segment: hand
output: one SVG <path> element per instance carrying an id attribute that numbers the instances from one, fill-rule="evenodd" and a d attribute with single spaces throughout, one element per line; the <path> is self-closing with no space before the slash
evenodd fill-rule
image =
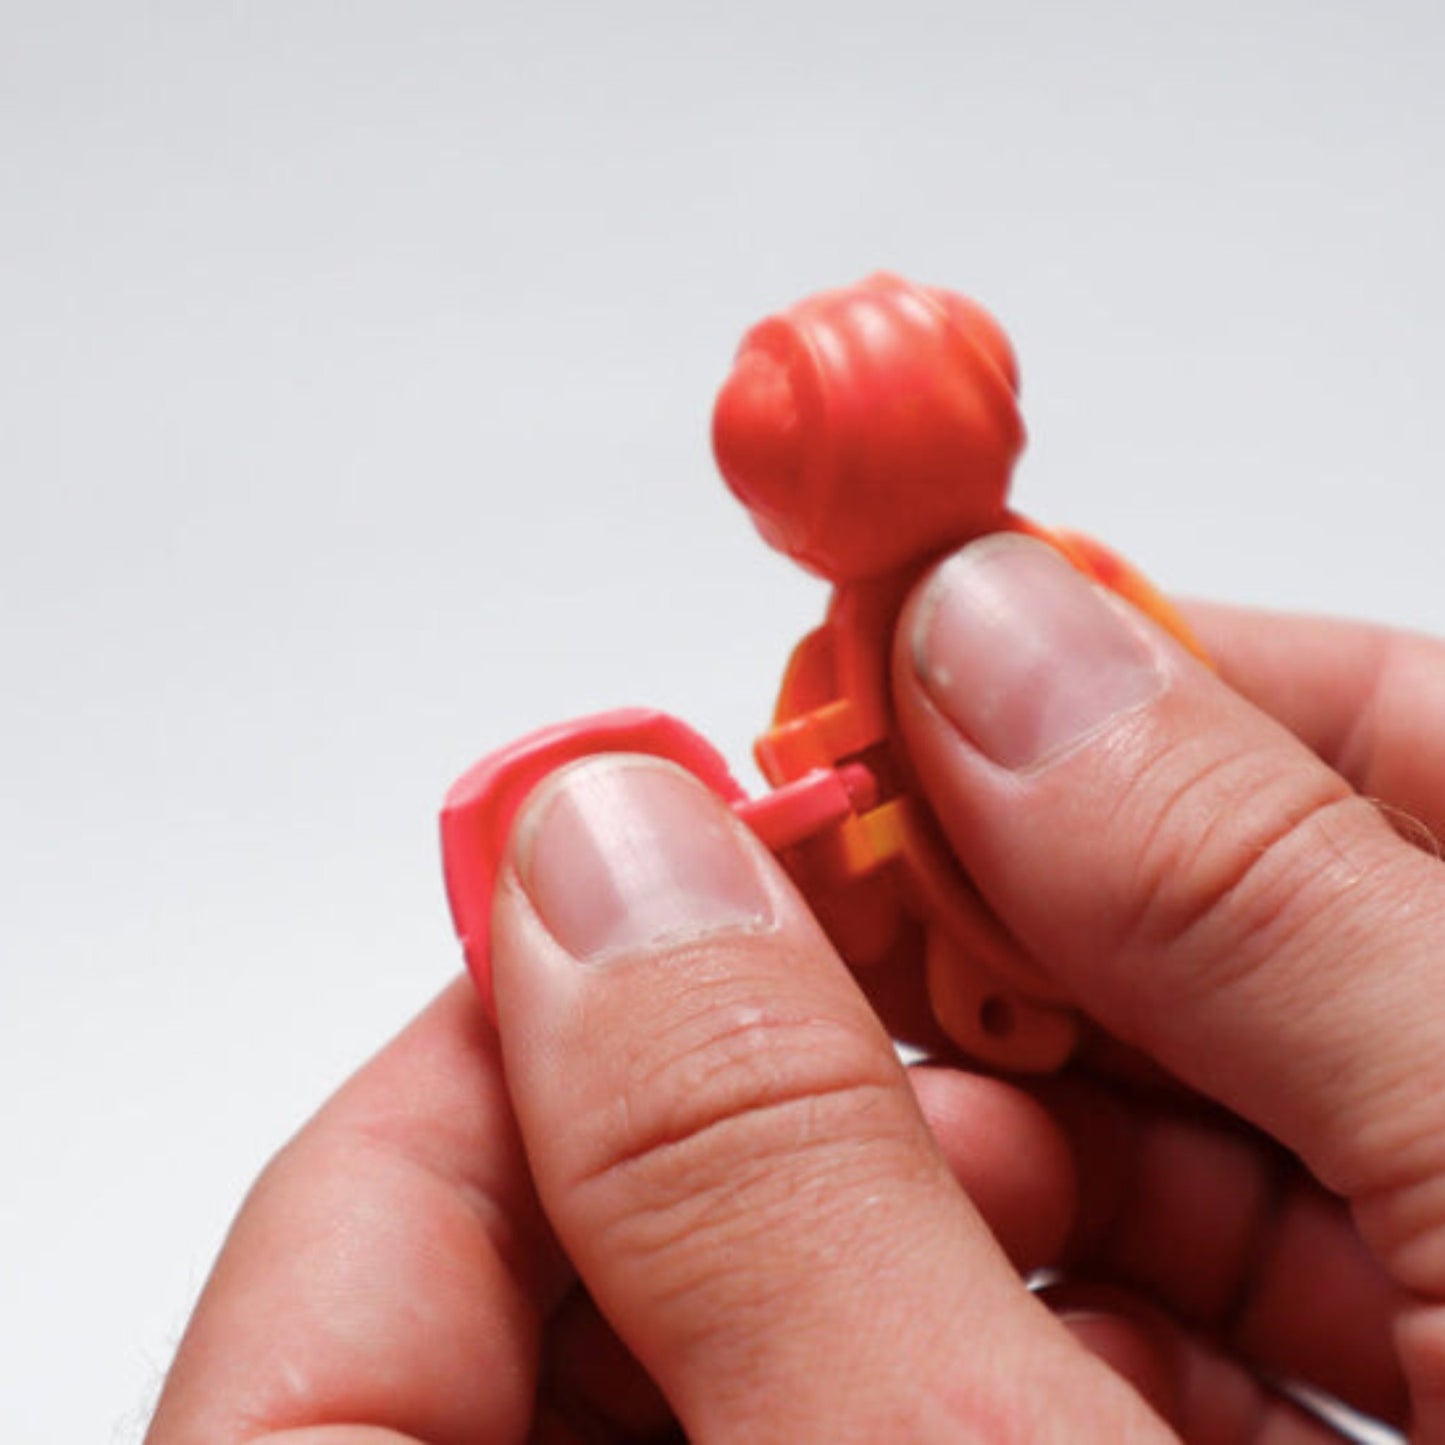
<path id="1" fill-rule="evenodd" d="M 1067 1227 L 1071 1164 L 1062 1137 L 1042 1109 L 1007 1084 L 936 1070 L 924 1087 L 965 1189 L 945 1167 L 883 1029 L 772 859 L 708 792 L 669 765 L 622 758 L 587 762 L 551 780 L 524 815 L 497 902 L 493 951 L 501 1044 L 464 979 L 340 1092 L 268 1168 L 243 1208 L 180 1348 L 149 1436 L 151 1443 L 333 1445 L 666 1438 L 676 1412 L 694 1439 L 930 1439 L 982 1418 L 1045 1440 L 1054 1399 L 1077 1399 L 1071 1413 L 1109 1440 L 1160 1438 L 1145 1407 L 1019 1286 L 1017 1270 L 1056 1256 Z"/>
<path id="2" fill-rule="evenodd" d="M 1071 1268 L 1142 1289 L 1157 1309 L 1127 1332 L 1133 1359 L 1152 1336 L 1155 1378 L 1172 1376 L 1175 1410 L 1187 1418 L 1205 1350 L 1217 1398 L 1225 1359 L 1329 1389 L 1398 1424 L 1411 1410 L 1417 1439 L 1445 1439 L 1445 886 L 1435 839 L 1445 834 L 1445 646 L 1368 627 L 1197 608 L 1193 619 L 1233 692 L 1041 548 L 1005 537 L 975 545 L 939 570 L 903 622 L 895 689 L 911 756 L 959 857 L 1007 926 L 1102 1026 L 1229 1112 L 1208 1117 L 1072 1078 L 1048 1092 L 1076 1143 L 1082 1199 Z"/>
<path id="3" fill-rule="evenodd" d="M 1066 1077 L 1040 1093 L 950 1070 L 902 1072 L 875 1017 L 768 856 L 703 789 L 663 765 L 627 759 L 590 760 L 551 780 L 527 807 L 496 902 L 494 956 L 501 1044 L 461 985 L 343 1090 L 268 1170 L 241 1214 L 180 1352 L 150 1436 L 154 1445 L 284 1438 L 293 1445 L 651 1437 L 677 1416 L 694 1439 L 1142 1441 L 1185 1439 L 1329 1439 L 1256 1381 L 1256 1368 L 1302 1376 L 1400 1419 L 1408 1380 L 1422 1440 L 1441 1437 L 1445 1028 L 1429 964 L 1445 906 L 1436 859 L 1402 841 L 1305 746 L 1027 542 L 985 543 L 942 571 L 906 621 L 897 672 L 899 708 L 929 793 L 965 862 L 999 913 L 1091 1014 L 1230 1112 L 1206 1113 L 1088 1077 Z M 1445 688 L 1445 665 L 1433 644 L 1212 614 L 1202 620 L 1226 673 L 1374 796 L 1430 825 L 1445 809 L 1445 770 L 1419 687 Z M 1109 1286 L 1062 1297 L 1062 1318 L 1019 1284 L 1019 1269 L 1048 1262 Z M 1356 1223 L 1312 1178 L 1355 1202 Z"/>

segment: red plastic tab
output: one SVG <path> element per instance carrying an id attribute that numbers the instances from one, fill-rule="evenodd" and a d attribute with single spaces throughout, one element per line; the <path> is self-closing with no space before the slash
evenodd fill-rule
<path id="1" fill-rule="evenodd" d="M 798 779 L 761 796 L 734 804 L 734 810 L 770 850 L 776 853 L 811 839 L 875 804 L 877 793 L 876 784 L 867 769 L 858 763 L 839 768 L 817 768 Z"/>

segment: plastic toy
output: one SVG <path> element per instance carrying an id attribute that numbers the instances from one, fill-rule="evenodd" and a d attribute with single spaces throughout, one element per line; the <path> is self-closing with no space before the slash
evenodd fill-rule
<path id="1" fill-rule="evenodd" d="M 493 883 L 510 824 L 533 785 L 574 758 L 611 750 L 656 754 L 689 769 L 730 804 L 782 860 L 849 966 L 868 971 L 925 959 L 929 1004 L 944 1033 L 967 1052 L 997 1067 L 1044 1072 L 1065 1063 L 1079 1040 L 1079 1022 L 995 920 L 953 860 L 925 803 L 911 787 L 908 760 L 895 731 L 887 678 L 898 609 L 924 569 L 941 555 L 984 533 L 1011 528 L 1050 542 L 1081 570 L 1125 597 L 1198 651 L 1177 611 L 1141 575 L 1098 543 L 1031 523 L 1006 507 L 1010 473 L 1024 443 L 1014 355 L 999 325 L 976 304 L 957 294 L 879 273 L 854 286 L 815 295 L 748 331 L 715 407 L 713 440 L 720 471 L 767 541 L 834 584 L 824 623 L 796 647 L 785 674 L 771 726 L 758 741 L 755 756 L 773 791 L 750 799 L 706 740 L 677 719 L 640 709 L 611 712 L 538 732 L 480 762 L 450 790 L 441 820 L 448 896 L 469 967 L 486 1000 L 491 995 L 488 935 Z"/>

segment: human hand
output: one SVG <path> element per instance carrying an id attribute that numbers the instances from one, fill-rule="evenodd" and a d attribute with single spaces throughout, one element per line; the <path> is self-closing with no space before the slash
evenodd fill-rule
<path id="1" fill-rule="evenodd" d="M 1072 1076 L 1044 1091 L 1074 1140 L 1082 1190 L 1070 1268 L 1141 1290 L 1153 1304 L 1122 1333 L 1185 1415 L 1204 1366 L 1222 1398 L 1225 1359 L 1331 1390 L 1431 1441 L 1445 1438 L 1445 884 L 1436 841 L 1445 830 L 1445 646 L 1364 626 L 1199 608 L 1192 617 L 1233 691 L 1042 548 L 1002 537 L 976 545 L 940 569 L 903 619 L 895 691 L 911 758 L 963 864 L 1005 923 L 1095 1020 L 1229 1114 L 1210 1116 Z"/>
<path id="2" fill-rule="evenodd" d="M 947 634 L 948 597 L 914 608 L 912 619 L 967 677 L 999 680 L 974 739 L 1057 739 L 1037 718 L 1090 723 L 1087 741 L 999 768 L 925 702 L 906 637 L 898 676 L 899 705 L 928 788 L 965 861 L 1001 914 L 1093 1014 L 1205 1093 L 1277 1134 L 1289 1155 L 1235 1124 L 1081 1079 L 1062 1080 L 1037 1103 L 1012 1085 L 947 1070 L 916 1071 L 911 1091 L 876 1020 L 772 862 L 692 780 L 652 762 L 596 759 L 552 780 L 528 806 L 496 904 L 494 951 L 501 1049 L 468 993 L 456 988 L 340 1095 L 275 1163 L 249 1201 L 196 1315 L 152 1431 L 153 1445 L 282 1437 L 291 1443 L 652 1437 L 676 1414 L 694 1438 L 1128 1440 L 1196 1439 L 1329 1439 L 1254 1381 L 1254 1367 L 1303 1376 L 1399 1419 L 1409 1373 L 1422 1440 L 1438 1437 L 1438 1313 L 1428 1304 L 1441 1054 L 1427 967 L 1439 864 L 1399 841 L 1300 746 L 1137 622 L 1066 597 L 1071 636 L 1049 631 L 1047 604 L 1071 587 L 1019 555 L 1036 616 L 987 568 L 995 646 Z M 1230 675 L 1328 754 L 1330 729 L 1352 706 L 1330 648 L 1378 648 L 1374 633 L 1320 634 L 1286 674 L 1249 620 L 1215 615 L 1205 630 Z M 1428 823 L 1445 794 L 1439 762 L 1400 734 L 1419 725 L 1384 686 L 1373 745 L 1357 740 L 1361 784 Z M 1018 1270 L 1047 1262 L 1128 1289 L 1064 1296 L 1066 1323 L 1021 1287 Z M 1006 680 L 1021 635 L 1054 670 L 1028 706 Z M 1367 1252 L 1345 1213 L 1293 1166 L 1294 1155 L 1336 1190 L 1355 1185 Z M 1395 678 L 1440 666 L 1438 649 L 1396 643 Z M 1351 973 L 1347 953 L 1368 932 L 1374 956 Z"/>
<path id="3" fill-rule="evenodd" d="M 1161 1439 L 1146 1408 L 1018 1284 L 1018 1271 L 1056 1256 L 1067 1224 L 1068 1151 L 1046 1113 L 1007 1084 L 936 1070 L 924 1089 L 964 1187 L 948 1171 L 878 1019 L 771 858 L 715 798 L 688 776 L 652 760 L 609 758 L 578 765 L 545 784 L 522 818 L 496 903 L 493 951 L 500 1040 L 463 980 L 341 1091 L 269 1167 L 243 1208 L 181 1347 L 149 1435 L 151 1444 L 333 1445 L 670 1438 L 676 1416 L 694 1439 L 955 1439 L 964 1428 L 1046 1440 L 1059 1399 L 1102 1440 Z"/>

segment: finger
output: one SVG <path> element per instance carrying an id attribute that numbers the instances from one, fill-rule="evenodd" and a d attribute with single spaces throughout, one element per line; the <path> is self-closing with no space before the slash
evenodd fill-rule
<path id="1" fill-rule="evenodd" d="M 1059 1261 L 1075 1218 L 1074 1163 L 1069 1141 L 1044 1107 L 1010 1083 L 949 1069 L 917 1065 L 907 1073 L 922 1114 L 951 1171 L 1017 1269 L 1024 1271 Z M 544 1404 L 580 1430 L 619 1439 L 652 1439 L 666 1427 L 672 1415 L 655 1386 L 582 1289 L 577 1289 L 548 1323 L 543 1343 L 540 1393 Z"/>
<path id="2" fill-rule="evenodd" d="M 1022 1272 L 1058 1264 L 1076 1223 L 1078 1186 L 1072 1140 L 1039 1102 L 1008 1082 L 953 1069 L 920 1065 L 909 1069 L 909 1079 L 925 1121 L 952 1174 L 1016 1268 Z"/>
<path id="3" fill-rule="evenodd" d="M 1134 1386 L 1176 1430 L 1183 1441 L 1221 1445 L 1337 1445 L 1341 1434 L 1268 1384 L 1208 1340 L 1192 1334 L 1146 1300 L 1111 1287 L 1065 1285 L 1045 1292 L 1045 1297 L 1078 1340 Z"/>
<path id="4" fill-rule="evenodd" d="M 655 1384 L 598 1310 L 584 1289 L 577 1288 L 548 1323 L 543 1345 L 540 1391 L 541 1402 L 561 1422 L 566 1422 L 584 1439 L 655 1440 L 672 1424 L 671 1411 Z"/>
<path id="5" fill-rule="evenodd" d="M 782 872 L 726 808 L 685 773 L 652 759 L 594 758 L 555 775 L 526 807 L 492 915 L 495 991 L 509 1082 L 542 1202 L 593 1298 L 667 1398 L 689 1438 L 917 1439 L 966 1430 L 1031 1439 L 1057 1438 L 1062 1406 L 1075 1440 L 1161 1439 L 1161 1428 L 1134 1394 L 1078 1347 L 1026 1290 L 938 1156 L 885 1032 Z"/>
<path id="6" fill-rule="evenodd" d="M 1405 1386 L 1394 1350 L 1393 1323 L 1403 1303 L 1400 1292 L 1365 1248 L 1343 1203 L 1317 1188 L 1279 1148 L 1219 1113 L 1145 1101 L 1071 1077 L 1040 1090 L 1067 1132 L 1078 1159 L 1079 1214 L 1065 1269 L 1144 1290 L 1185 1325 L 1206 1331 L 1259 1370 L 1308 1382 L 1381 1418 L 1399 1422 L 1405 1411 Z"/>
<path id="7" fill-rule="evenodd" d="M 1278 1147 L 1221 1114 L 1174 1100 L 1148 1100 L 1074 1076 L 1037 1086 L 1038 1101 L 1008 1083 L 941 1068 L 918 1066 L 909 1072 L 925 1118 L 954 1174 L 1017 1265 L 1024 1269 L 1051 1266 L 1143 1290 L 1184 1324 L 1207 1331 L 1257 1368 L 1311 1383 L 1385 1420 L 1404 1417 L 1405 1389 L 1393 1343 L 1393 1322 L 1402 1303 L 1399 1291 L 1364 1247 L 1343 1204 L 1311 1185 Z"/>
<path id="8" fill-rule="evenodd" d="M 1354 1200 L 1365 1236 L 1396 1280 L 1429 1299 L 1445 1298 L 1445 1072 L 1438 957 L 1445 926 L 1445 869 L 1399 839 L 1373 809 L 1284 729 L 1259 713 L 1137 615 L 1102 594 L 1046 549 L 1012 536 L 978 543 L 938 569 L 904 619 L 894 692 L 911 757 L 962 862 L 1007 925 L 1105 1027 L 1287 1144 L 1329 1188 Z M 1408 1340 L 1421 1383 L 1445 1346 L 1436 1317 L 1423 1313 Z"/>
<path id="9" fill-rule="evenodd" d="M 1202 603 L 1189 605 L 1189 618 L 1215 659 L 1226 682 L 1290 729 L 1362 794 L 1384 806 L 1405 837 L 1437 852 L 1445 830 L 1445 644 L 1436 639 L 1357 622 L 1272 614 Z"/>
<path id="10" fill-rule="evenodd" d="M 411 1436 L 433 1445 L 523 1438 L 533 1401 L 540 1320 L 564 1285 L 565 1271 L 535 1203 L 502 1079 L 497 1041 L 468 984 L 460 980 L 336 1095 L 270 1165 L 247 1198 L 182 1341 L 148 1437 L 150 1445 L 251 1440 L 268 1432 L 314 1429 L 318 1440 L 360 1441 Z"/>

